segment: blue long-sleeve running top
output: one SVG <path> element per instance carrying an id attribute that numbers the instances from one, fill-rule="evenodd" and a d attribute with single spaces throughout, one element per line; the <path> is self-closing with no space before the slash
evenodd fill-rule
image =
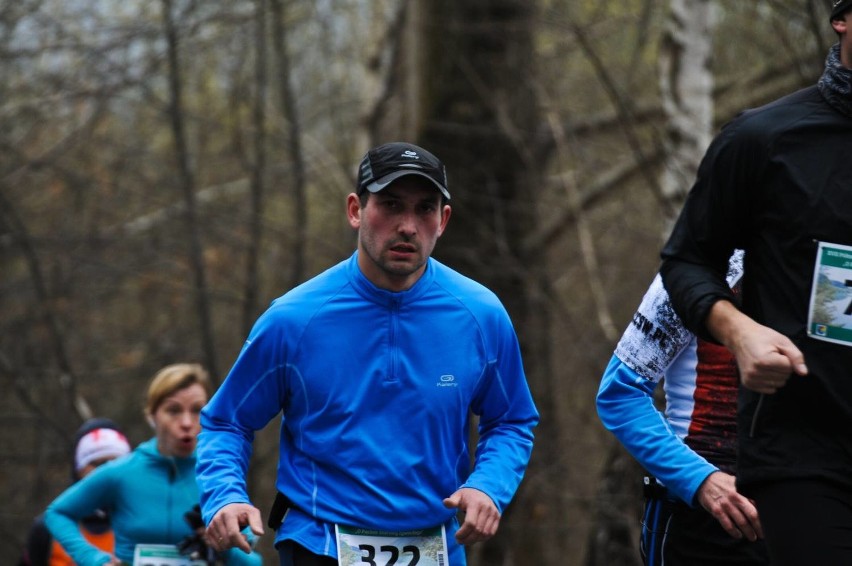
<path id="1" fill-rule="evenodd" d="M 463 486 L 483 491 L 503 511 L 516 491 L 530 457 L 538 415 L 525 378 L 518 341 L 506 311 L 491 291 L 430 258 L 422 277 L 404 293 L 378 289 L 359 271 L 357 253 L 276 300 L 256 323 L 227 378 L 202 413 L 198 471 L 204 519 L 208 522 L 226 503 L 249 502 L 245 480 L 254 434 L 282 412 L 277 489 L 293 503 L 275 540 L 292 539 L 316 553 L 335 556 L 334 524 L 399 532 L 453 523 L 455 510 L 445 508 L 441 501 Z M 477 416 L 479 437 L 472 470 L 470 464 L 470 415 Z M 451 557 L 459 552 L 449 529 L 447 537 Z"/>

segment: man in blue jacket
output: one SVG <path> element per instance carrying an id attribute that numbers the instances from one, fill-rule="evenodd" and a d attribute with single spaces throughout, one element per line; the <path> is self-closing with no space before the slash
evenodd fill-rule
<path id="1" fill-rule="evenodd" d="M 239 530 L 248 524 L 259 535 L 262 531 L 260 513 L 248 499 L 245 481 L 254 433 L 282 412 L 276 501 L 270 519 L 282 565 L 386 563 L 392 559 L 465 565 L 464 545 L 486 540 L 496 533 L 500 518 L 519 485 L 530 457 L 538 415 L 526 382 L 517 338 L 505 309 L 493 292 L 429 257 L 451 216 L 445 168 L 433 154 L 413 144 L 394 142 L 370 149 L 361 162 L 356 190 L 347 197 L 346 207 L 349 223 L 359 236 L 355 254 L 276 300 L 257 321 L 226 380 L 203 411 L 198 453 L 198 479 L 209 540 L 220 549 L 247 546 Z M 472 468 L 469 447 L 471 414 L 478 418 L 478 440 Z"/>

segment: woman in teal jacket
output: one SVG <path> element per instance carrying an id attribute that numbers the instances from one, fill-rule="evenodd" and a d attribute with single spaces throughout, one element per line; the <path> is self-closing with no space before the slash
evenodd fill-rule
<path id="1" fill-rule="evenodd" d="M 130 454 L 108 463 L 68 489 L 49 505 L 45 515 L 45 522 L 51 533 L 79 566 L 92 566 L 132 564 L 136 545 L 175 545 L 196 534 L 184 516 L 200 501 L 195 474 L 195 456 L 196 438 L 200 431 L 199 414 L 209 398 L 211 387 L 206 371 L 198 364 L 176 364 L 162 369 L 154 377 L 149 385 L 145 414 L 155 433 L 155 437 L 141 444 Z M 97 508 L 109 509 L 115 535 L 115 557 L 93 546 L 80 533 L 77 522 Z M 224 564 L 254 566 L 262 564 L 260 555 L 255 552 L 246 554 L 236 548 L 224 554 Z"/>

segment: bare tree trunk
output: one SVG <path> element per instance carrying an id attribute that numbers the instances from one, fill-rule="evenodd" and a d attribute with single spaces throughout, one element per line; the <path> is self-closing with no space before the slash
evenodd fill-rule
<path id="1" fill-rule="evenodd" d="M 242 323 L 243 335 L 247 336 L 257 316 L 257 311 L 259 284 L 259 254 L 262 237 L 262 215 L 264 184 L 264 178 L 266 170 L 266 137 L 267 61 L 266 36 L 267 5 L 266 0 L 256 0 L 255 5 L 256 14 L 255 57 L 255 92 L 252 121 L 254 137 L 255 158 L 252 166 L 250 188 L 249 239 L 246 260 L 246 274 L 244 292 Z"/>
<path id="2" fill-rule="evenodd" d="M 273 39 L 278 67 L 279 94 L 282 112 L 289 127 L 288 134 L 288 143 L 292 168 L 293 221 L 294 237 L 291 247 L 291 268 L 289 286 L 292 287 L 303 281 L 305 274 L 305 260 L 308 225 L 307 201 L 304 158 L 301 143 L 301 127 L 294 94 L 291 84 L 291 68 L 287 43 L 287 29 L 285 24 L 283 0 L 271 0 L 273 19 Z"/>
<path id="3" fill-rule="evenodd" d="M 660 57 L 660 88 L 667 125 L 665 138 L 666 156 L 660 184 L 661 193 L 673 220 L 694 180 L 698 166 L 712 137 L 714 108 L 713 99 L 714 78 L 710 68 L 712 52 L 712 34 L 715 16 L 715 0 L 670 0 L 670 12 L 662 42 Z"/>
<path id="4" fill-rule="evenodd" d="M 178 33 L 175 25 L 171 0 L 162 0 L 163 20 L 168 49 L 168 64 L 170 93 L 169 112 L 179 174 L 185 202 L 186 227 L 190 249 L 189 258 L 195 282 L 196 300 L 205 364 L 214 383 L 218 384 L 219 376 L 214 341 L 208 288 L 200 234 L 195 191 L 195 182 L 188 151 L 182 107 L 182 86 L 179 59 Z"/>

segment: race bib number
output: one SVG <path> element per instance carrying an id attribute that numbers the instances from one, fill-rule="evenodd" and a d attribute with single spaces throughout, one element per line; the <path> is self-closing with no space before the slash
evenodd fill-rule
<path id="1" fill-rule="evenodd" d="M 135 546 L 133 566 L 207 566 L 206 561 L 200 560 L 193 560 L 186 556 L 180 554 L 177 548 L 173 545 L 149 544 L 140 544 Z"/>
<path id="2" fill-rule="evenodd" d="M 810 299 L 807 331 L 809 336 L 815 339 L 828 341 L 852 347 L 852 247 L 842 245 L 819 242 Z"/>
<path id="3" fill-rule="evenodd" d="M 343 566 L 360 566 L 364 565 L 381 566 L 448 566 L 445 528 L 441 526 L 428 529 L 398 532 L 361 529 L 335 525 L 338 554 L 338 565 Z"/>

